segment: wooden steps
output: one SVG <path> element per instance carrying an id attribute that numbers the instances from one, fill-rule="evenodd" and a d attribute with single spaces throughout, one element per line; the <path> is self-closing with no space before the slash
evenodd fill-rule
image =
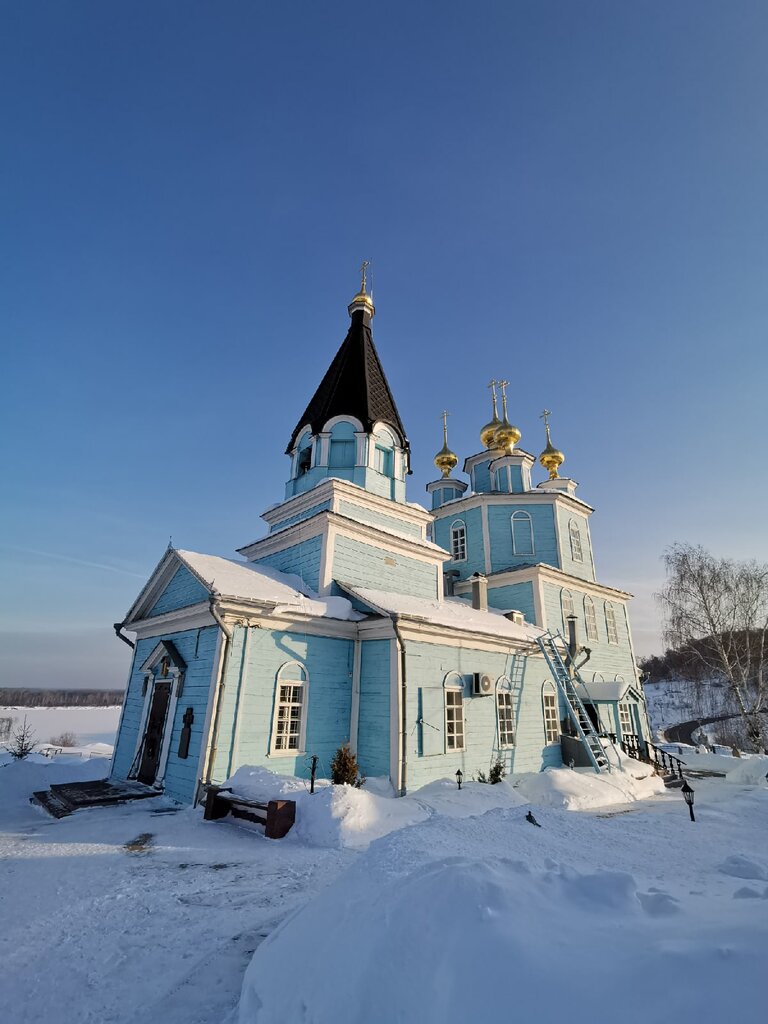
<path id="1" fill-rule="evenodd" d="M 77 782 L 51 785 L 50 789 L 33 793 L 30 801 L 39 805 L 55 818 L 62 818 L 81 808 L 112 805 L 130 801 L 147 799 L 161 795 L 155 790 L 137 783 L 123 782 L 110 782 L 105 779 L 86 782 Z"/>

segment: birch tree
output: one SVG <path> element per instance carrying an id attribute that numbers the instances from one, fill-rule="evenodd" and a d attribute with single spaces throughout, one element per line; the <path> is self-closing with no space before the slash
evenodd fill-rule
<path id="1" fill-rule="evenodd" d="M 663 610 L 665 622 L 664 637 L 668 644 L 679 649 L 684 647 L 700 660 L 707 671 L 724 679 L 731 691 L 744 722 L 748 744 L 754 751 L 765 751 L 764 731 L 768 670 L 765 659 L 768 652 L 768 566 L 754 561 L 741 561 L 717 558 L 700 546 L 676 543 L 663 556 L 667 574 L 666 584 L 657 596 Z"/>

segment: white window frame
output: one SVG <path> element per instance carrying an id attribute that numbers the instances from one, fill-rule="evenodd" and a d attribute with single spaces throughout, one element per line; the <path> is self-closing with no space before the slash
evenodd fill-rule
<path id="1" fill-rule="evenodd" d="M 511 526 L 513 554 L 518 555 L 535 555 L 535 545 L 533 523 L 532 518 L 528 512 L 520 510 L 516 510 L 511 517 Z M 519 522 L 527 522 L 530 530 L 530 550 L 526 551 L 522 550 L 518 550 L 518 545 L 515 530 L 515 524 L 516 520 Z"/>
<path id="2" fill-rule="evenodd" d="M 514 702 L 511 680 L 507 676 L 502 676 L 496 682 L 496 710 L 498 743 L 500 749 L 511 749 L 515 747 L 516 733 L 516 728 Z M 509 713 L 507 727 L 502 727 L 501 703 L 500 697 L 504 697 L 503 706 L 509 709 Z"/>
<path id="3" fill-rule="evenodd" d="M 583 563 L 583 546 L 580 528 L 578 522 L 572 518 L 569 522 L 569 534 L 572 560 L 577 563 Z"/>
<path id="4" fill-rule="evenodd" d="M 463 520 L 459 519 L 451 523 L 450 532 L 450 545 L 452 561 L 457 562 L 467 561 L 467 542 L 466 525 Z M 461 557 L 457 556 L 457 551 L 462 552 Z M 461 537 L 457 544 L 456 537 Z"/>
<path id="5" fill-rule="evenodd" d="M 458 753 L 466 750 L 466 725 L 464 711 L 464 687 L 462 677 L 457 673 L 451 673 L 445 679 L 443 688 L 444 692 L 444 721 L 445 753 Z M 449 718 L 449 706 L 453 708 L 458 706 L 460 710 L 461 745 L 451 745 L 449 741 L 451 739 L 448 728 Z M 459 694 L 459 704 L 453 703 L 449 704 L 449 695 Z M 457 734 L 454 729 L 453 737 L 454 742 Z M 454 718 L 454 725 L 458 721 Z"/>
<path id="6" fill-rule="evenodd" d="M 617 624 L 615 610 L 613 604 L 609 602 L 605 602 L 605 614 L 607 637 L 608 643 L 618 645 L 619 641 Z"/>
<path id="7" fill-rule="evenodd" d="M 305 667 L 298 662 L 292 661 L 281 666 L 276 675 L 275 684 L 273 717 L 269 753 L 269 757 L 278 757 L 303 756 L 305 752 L 309 694 L 309 675 Z M 289 747 L 281 747 L 277 745 L 279 737 L 278 724 L 280 720 L 280 710 L 282 706 L 293 707 L 297 704 L 293 701 L 281 701 L 281 690 L 283 686 L 300 687 L 302 696 L 297 748 Z"/>
<path id="8" fill-rule="evenodd" d="M 549 682 L 545 682 L 542 688 L 542 700 L 543 722 L 546 746 L 551 746 L 560 743 L 560 720 L 557 693 L 553 684 Z"/>
<path id="9" fill-rule="evenodd" d="M 596 611 L 594 601 L 589 595 L 585 595 L 584 600 L 584 617 L 586 638 L 594 642 L 599 640 L 599 636 Z"/>
<path id="10" fill-rule="evenodd" d="M 566 636 L 568 628 L 568 615 L 575 615 L 575 606 L 573 592 L 564 587 L 561 591 L 561 606 L 563 625 Z M 568 603 L 569 607 L 565 607 Z"/>
<path id="11" fill-rule="evenodd" d="M 629 703 L 623 701 L 618 703 L 619 723 L 622 737 L 635 735 L 635 731 L 631 709 Z"/>

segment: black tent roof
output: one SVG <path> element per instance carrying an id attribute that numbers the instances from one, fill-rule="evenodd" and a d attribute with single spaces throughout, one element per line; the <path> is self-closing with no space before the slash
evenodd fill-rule
<path id="1" fill-rule="evenodd" d="M 392 427 L 399 435 L 405 449 L 409 451 L 406 434 L 373 341 L 369 314 L 364 310 L 358 309 L 351 313 L 351 323 L 348 333 L 316 391 L 294 429 L 286 453 L 291 452 L 302 429 L 309 424 L 313 433 L 319 432 L 327 421 L 335 416 L 350 415 L 361 421 L 366 431 L 371 432 L 375 422 L 382 422 Z"/>

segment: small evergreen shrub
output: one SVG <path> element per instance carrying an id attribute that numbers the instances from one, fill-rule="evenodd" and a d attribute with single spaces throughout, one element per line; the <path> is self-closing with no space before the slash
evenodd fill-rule
<path id="1" fill-rule="evenodd" d="M 334 785 L 349 785 L 358 788 L 362 787 L 365 781 L 365 777 L 360 771 L 355 754 L 351 751 L 348 744 L 342 744 L 337 750 L 331 762 L 331 780 Z"/>
<path id="2" fill-rule="evenodd" d="M 501 759 L 499 757 L 492 765 L 488 774 L 481 770 L 477 771 L 476 781 L 485 784 L 497 784 L 506 776 L 506 767 Z"/>
<path id="3" fill-rule="evenodd" d="M 30 725 L 29 727 L 25 716 L 22 725 L 12 733 L 10 741 L 5 746 L 5 748 L 15 760 L 24 760 L 32 753 L 36 745 L 35 735 Z"/>

